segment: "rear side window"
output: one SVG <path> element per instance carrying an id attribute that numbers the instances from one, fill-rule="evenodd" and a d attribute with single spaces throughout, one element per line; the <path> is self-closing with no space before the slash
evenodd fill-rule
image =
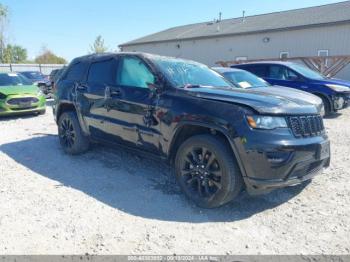
<path id="1" fill-rule="evenodd" d="M 148 68 L 143 61 L 138 58 L 134 57 L 125 57 L 122 62 L 119 73 L 117 84 L 123 86 L 135 87 L 142 88 L 148 88 L 148 83 L 155 84 L 155 77 L 151 71 Z"/>
<path id="2" fill-rule="evenodd" d="M 268 75 L 268 69 L 267 71 L 268 66 L 264 65 L 252 65 L 244 67 L 241 68 L 247 70 L 256 75 L 260 77 L 267 77 Z"/>
<path id="3" fill-rule="evenodd" d="M 114 64 L 115 66 L 115 60 L 113 59 L 97 62 L 91 64 L 88 76 L 88 82 L 91 82 L 105 84 L 112 84 L 114 83 L 115 69 Z"/>
<path id="4" fill-rule="evenodd" d="M 85 73 L 87 68 L 87 64 L 85 63 L 79 62 L 75 64 L 74 64 L 69 68 L 65 78 L 66 80 L 75 81 L 79 81 L 83 79 Z"/>

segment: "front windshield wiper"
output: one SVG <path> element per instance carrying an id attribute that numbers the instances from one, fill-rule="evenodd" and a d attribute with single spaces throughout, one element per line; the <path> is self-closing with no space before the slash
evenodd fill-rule
<path id="1" fill-rule="evenodd" d="M 180 88 L 188 89 L 193 88 L 203 88 L 212 87 L 214 86 L 209 86 L 194 84 L 187 84 L 183 86 L 180 86 Z"/>

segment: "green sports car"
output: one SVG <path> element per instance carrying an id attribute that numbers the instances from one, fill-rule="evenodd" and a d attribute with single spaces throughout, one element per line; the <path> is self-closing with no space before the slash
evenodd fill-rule
<path id="1" fill-rule="evenodd" d="M 46 100 L 44 95 L 39 88 L 30 81 L 30 80 L 19 74 L 13 73 L 0 73 L 0 116 L 18 114 L 31 113 L 44 114 L 46 109 Z"/>

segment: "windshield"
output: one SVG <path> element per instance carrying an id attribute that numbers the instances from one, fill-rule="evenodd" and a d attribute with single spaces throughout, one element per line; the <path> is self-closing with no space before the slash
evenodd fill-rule
<path id="1" fill-rule="evenodd" d="M 213 71 L 206 66 L 199 63 L 178 59 L 159 58 L 152 58 L 153 61 L 159 69 L 175 87 L 181 88 L 193 86 L 226 87 L 232 87 L 232 85 L 219 74 Z"/>
<path id="2" fill-rule="evenodd" d="M 315 71 L 314 71 L 305 66 L 297 64 L 292 64 L 291 63 L 290 68 L 294 70 L 305 77 L 310 79 L 317 80 L 322 80 L 327 78 L 320 73 Z"/>
<path id="3" fill-rule="evenodd" d="M 27 79 L 23 76 L 18 74 L 10 73 L 8 74 L 0 74 L 0 86 L 12 86 L 27 85 L 31 85 L 32 83 L 31 81 Z"/>
<path id="4" fill-rule="evenodd" d="M 44 76 L 39 72 L 22 72 L 24 73 L 20 73 L 22 74 L 26 77 L 30 79 L 32 79 L 39 80 L 44 78 Z"/>
<path id="5" fill-rule="evenodd" d="M 268 87 L 269 85 L 267 82 L 251 73 L 246 71 L 234 71 L 230 72 L 227 72 L 223 73 L 226 78 L 231 82 L 237 86 L 241 88 L 251 88 L 264 87 Z"/>

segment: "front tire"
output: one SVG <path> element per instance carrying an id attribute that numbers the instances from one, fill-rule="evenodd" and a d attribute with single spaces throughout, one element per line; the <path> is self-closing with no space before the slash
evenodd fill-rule
<path id="1" fill-rule="evenodd" d="M 46 113 L 46 109 L 38 111 L 38 114 L 41 115 L 45 115 Z"/>
<path id="2" fill-rule="evenodd" d="M 227 144 L 223 139 L 210 135 L 199 135 L 190 138 L 181 145 L 176 154 L 175 165 L 176 178 L 181 188 L 187 197 L 193 201 L 197 205 L 204 208 L 215 208 L 223 205 L 233 200 L 241 192 L 243 185 L 243 180 L 234 156 L 231 150 Z"/>
<path id="3" fill-rule="evenodd" d="M 58 132 L 60 143 L 64 151 L 68 154 L 74 155 L 81 154 L 85 152 L 89 149 L 89 141 L 88 137 L 84 135 L 80 126 L 77 116 L 75 112 L 64 112 L 60 117 L 58 123 Z"/>
<path id="4" fill-rule="evenodd" d="M 322 117 L 326 117 L 331 115 L 332 114 L 331 105 L 329 101 L 324 97 L 319 97 L 322 99 L 324 106 L 324 115 L 323 113 Z"/>

